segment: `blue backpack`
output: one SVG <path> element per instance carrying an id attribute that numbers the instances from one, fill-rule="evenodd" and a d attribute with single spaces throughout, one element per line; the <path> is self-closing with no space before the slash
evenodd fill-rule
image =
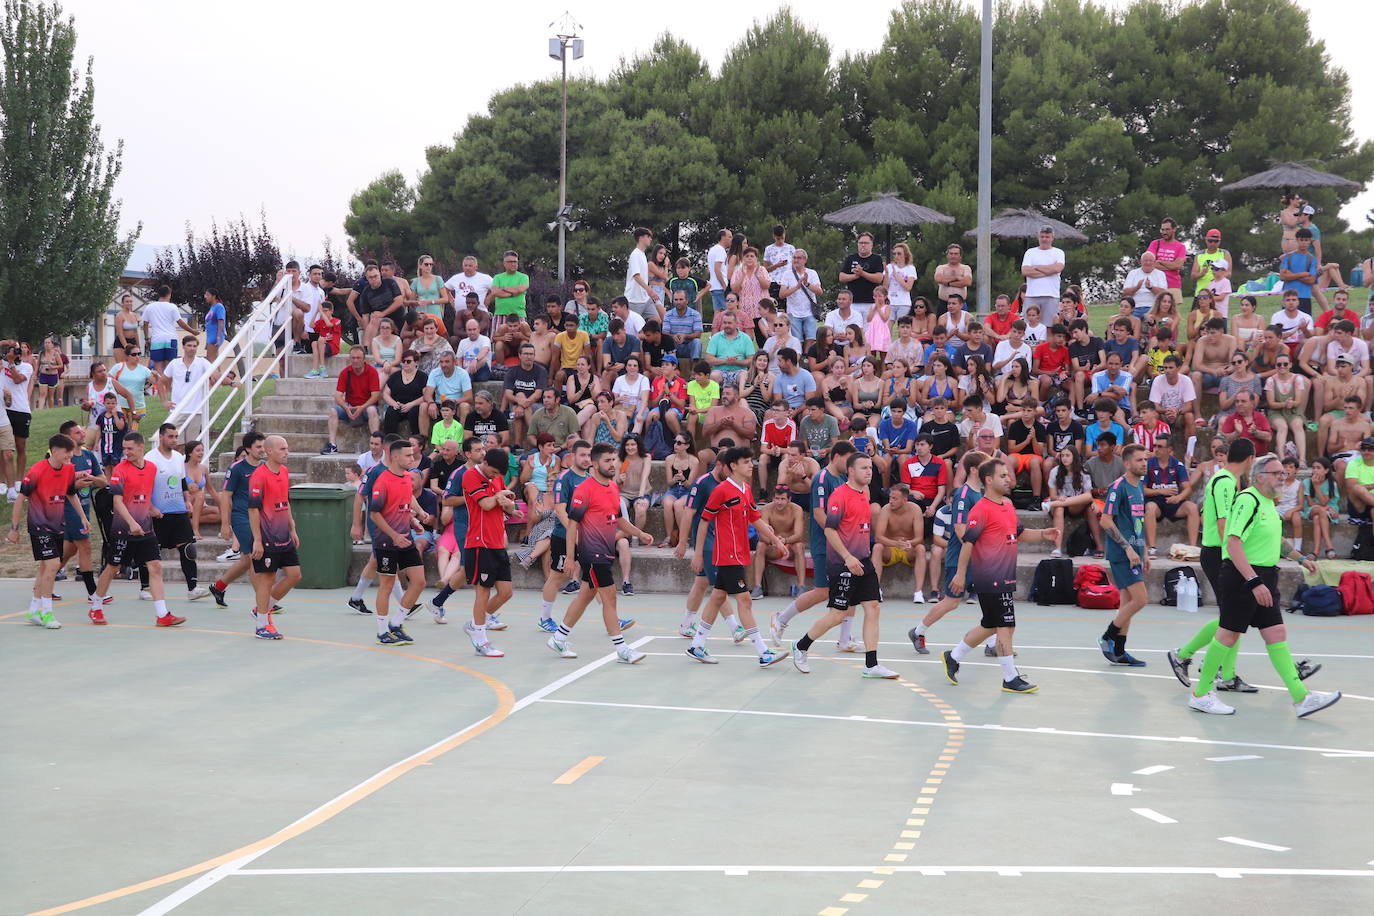
<path id="1" fill-rule="evenodd" d="M 1290 612 L 1300 611 L 1306 616 L 1329 617 L 1341 616 L 1344 612 L 1344 604 L 1342 596 L 1338 588 L 1324 585 L 1311 586 L 1304 583 L 1295 593 L 1293 605 L 1289 608 Z"/>
<path id="2" fill-rule="evenodd" d="M 643 440 L 645 452 L 654 460 L 662 460 L 672 454 L 672 446 L 666 424 L 662 419 L 651 413 L 649 421 L 646 425 Z"/>

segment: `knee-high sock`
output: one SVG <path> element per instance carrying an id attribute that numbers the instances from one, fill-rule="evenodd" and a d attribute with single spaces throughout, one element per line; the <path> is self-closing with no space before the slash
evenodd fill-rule
<path id="1" fill-rule="evenodd" d="M 1225 680 L 1230 680 L 1236 678 L 1236 666 L 1239 647 L 1239 641 L 1229 649 L 1229 651 L 1223 659 L 1221 670 L 1221 677 Z"/>
<path id="2" fill-rule="evenodd" d="M 150 574 L 146 565 L 137 567 L 138 574 L 141 590 L 145 590 L 149 588 L 150 582 Z"/>
<path id="3" fill-rule="evenodd" d="M 96 579 L 93 571 L 81 571 L 80 576 L 86 588 L 89 597 L 95 594 L 96 588 Z"/>
<path id="4" fill-rule="evenodd" d="M 1202 697 L 1213 690 L 1216 677 L 1230 648 L 1224 645 L 1214 638 L 1209 645 L 1193 692 L 1195 696 Z"/>
<path id="5" fill-rule="evenodd" d="M 194 590 L 198 584 L 198 567 L 195 544 L 190 544 L 183 547 L 179 552 L 180 564 L 188 590 Z"/>
<path id="6" fill-rule="evenodd" d="M 1206 624 L 1182 647 L 1178 651 L 1178 655 L 1184 659 L 1190 659 L 1200 650 L 1210 644 L 1214 638 L 1220 622 L 1214 619 Z"/>
<path id="7" fill-rule="evenodd" d="M 1286 641 L 1268 645 L 1267 650 L 1271 663 L 1286 685 L 1294 702 L 1300 702 L 1308 695 L 1308 689 L 1301 681 Z"/>

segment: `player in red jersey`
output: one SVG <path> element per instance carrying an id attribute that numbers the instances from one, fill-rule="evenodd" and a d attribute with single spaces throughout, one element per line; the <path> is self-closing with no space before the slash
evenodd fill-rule
<path id="1" fill-rule="evenodd" d="M 879 578 L 872 562 L 872 515 L 868 490 L 873 477 L 873 460 L 865 454 L 853 453 L 846 460 L 846 481 L 831 494 L 827 503 L 825 533 L 829 583 L 828 611 L 792 646 L 791 655 L 795 667 L 803 673 L 811 673 L 806 655 L 813 643 L 842 622 L 857 604 L 864 609 L 863 636 L 865 647 L 865 667 L 861 676 L 868 678 L 895 679 L 898 675 L 878 662 L 879 616 L 882 596 Z"/>
<path id="2" fill-rule="evenodd" d="M 402 626 L 425 586 L 423 560 L 411 536 L 412 531 L 424 530 L 417 513 L 428 519 L 415 498 L 411 472 L 413 446 L 409 440 L 399 439 L 388 444 L 385 470 L 375 479 L 368 494 L 370 518 L 374 526 L 373 549 L 378 576 L 377 610 L 377 641 L 384 645 L 407 645 L 413 642 Z M 405 579 L 405 592 L 395 608 L 387 614 L 392 588 L 399 576 Z"/>
<path id="3" fill-rule="evenodd" d="M 951 684 L 956 684 L 961 659 L 995 632 L 997 639 L 997 656 L 1002 669 L 1004 692 L 1030 693 L 1039 689 L 1022 678 L 1015 668 L 1012 638 L 1016 624 L 1013 598 L 1016 586 L 1018 540 L 1031 535 L 1053 542 L 1059 535 L 1059 529 L 1023 530 L 1009 496 L 1014 486 L 1014 481 L 1005 463 L 993 458 L 977 468 L 983 495 L 969 512 L 957 568 L 949 586 L 950 594 L 963 593 L 966 579 L 981 605 L 982 618 L 952 650 L 943 653 L 946 676 Z"/>
<path id="4" fill-rule="evenodd" d="M 27 522 L 33 557 L 38 562 L 30 606 L 26 619 L 32 624 L 49 629 L 58 629 L 62 626 L 54 617 L 52 606 L 54 581 L 63 559 L 66 506 L 70 505 L 79 516 L 82 534 L 89 532 L 89 523 L 83 511 L 77 494 L 75 469 L 71 463 L 71 456 L 76 447 L 71 438 L 61 434 L 50 437 L 48 444 L 48 456 L 31 467 L 20 484 L 18 498 L 14 501 L 9 542 L 17 544 L 19 540 L 19 521 L 27 503 Z"/>
<path id="5" fill-rule="evenodd" d="M 170 613 L 166 605 L 158 539 L 153 530 L 152 519 L 160 514 L 151 499 L 157 472 L 156 465 L 145 460 L 145 441 L 141 433 L 129 432 L 124 435 L 122 446 L 124 458 L 111 473 L 109 490 L 113 499 L 112 544 L 108 553 L 108 560 L 99 577 L 95 594 L 91 595 L 89 616 L 93 624 L 106 625 L 103 609 L 109 586 L 121 566 L 146 566 L 149 573 L 149 589 L 153 597 L 158 627 L 173 627 L 185 622 L 185 618 Z"/>
<path id="6" fill-rule="evenodd" d="M 635 664 L 646 656 L 625 644 L 617 607 L 617 597 L 612 567 L 617 554 L 616 543 L 622 534 L 638 538 L 646 546 L 654 544 L 652 535 L 638 528 L 622 514 L 619 488 L 615 481 L 618 470 L 617 448 L 612 443 L 599 443 L 591 449 L 591 475 L 575 487 L 567 508 L 567 549 L 575 555 L 582 569 L 583 586 L 568 607 L 563 622 L 546 643 L 563 658 L 577 658 L 568 641 L 570 632 L 594 597 L 600 599 L 606 628 L 620 663 Z"/>
<path id="7" fill-rule="evenodd" d="M 289 500 L 288 443 L 282 436 L 272 435 L 264 440 L 265 461 L 256 468 L 249 479 L 249 523 L 253 538 L 251 553 L 256 604 L 254 612 L 255 634 L 258 638 L 274 640 L 283 638 L 272 621 L 272 609 L 300 580 L 298 550 L 300 542 Z"/>
<path id="8" fill-rule="evenodd" d="M 469 522 L 464 544 L 464 568 L 474 589 L 473 619 L 463 626 L 479 656 L 501 657 L 505 654 L 491 645 L 487 638 L 487 616 L 496 614 L 512 595 L 511 573 L 505 530 L 506 518 L 515 511 L 514 494 L 505 486 L 504 475 L 510 464 L 506 450 L 496 448 L 487 451 L 481 464 L 466 471 L 462 479 L 462 490 L 468 510 Z"/>
<path id="9" fill-rule="evenodd" d="M 716 617 L 727 597 L 734 596 L 737 602 L 738 616 L 745 630 L 744 637 L 751 640 L 759 655 L 759 667 L 767 667 L 786 658 L 786 654 L 769 649 L 760 635 L 754 618 L 747 580 L 747 570 L 751 563 L 748 527 L 753 524 L 760 537 L 768 541 L 781 551 L 787 549 L 769 524 L 762 521 L 749 485 L 754 469 L 753 451 L 746 447 L 734 447 L 723 452 L 719 459 L 729 475 L 711 493 L 702 514 L 702 522 L 714 528 L 713 562 L 716 568 L 715 582 L 686 654 L 702 663 L 713 664 L 718 662 L 706 651 L 705 642 Z M 694 557 L 694 568 L 701 568 L 705 538 L 697 538 Z"/>

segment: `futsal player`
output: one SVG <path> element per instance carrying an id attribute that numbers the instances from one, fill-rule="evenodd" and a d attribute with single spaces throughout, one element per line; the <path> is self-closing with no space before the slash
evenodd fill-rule
<path id="1" fill-rule="evenodd" d="M 32 553 L 37 565 L 29 611 L 25 616 L 31 624 L 48 629 L 61 629 L 53 611 L 53 590 L 56 573 L 63 563 L 65 513 L 72 510 L 78 517 L 82 534 L 89 534 L 89 521 L 77 497 L 76 472 L 70 460 L 76 445 L 68 436 L 57 434 L 48 439 L 48 456 L 34 464 L 22 479 L 12 511 L 12 525 L 7 539 L 12 543 L 18 544 L 20 515 L 26 515 Z"/>
<path id="2" fill-rule="evenodd" d="M 1009 497 L 1015 483 L 1005 462 L 992 458 L 977 468 L 983 496 L 969 509 L 956 571 L 948 587 L 956 594 L 964 592 L 966 582 L 978 599 L 982 615 L 980 624 L 972 628 L 954 648 L 942 653 L 947 681 L 957 685 L 957 675 L 962 659 L 995 632 L 997 657 L 1002 670 L 1003 692 L 1034 693 L 1039 687 L 1026 681 L 1015 668 L 1013 638 L 1016 623 L 1013 597 L 1017 581 L 1016 568 L 1018 541 L 1033 534 L 1052 543 L 1059 535 L 1059 529 L 1025 530 L 1019 523 L 1014 506 Z"/>
<path id="3" fill-rule="evenodd" d="M 1249 626 L 1259 629 L 1273 667 L 1287 686 L 1297 717 L 1306 717 L 1338 702 L 1342 693 L 1311 691 L 1302 682 L 1288 646 L 1285 627 L 1278 604 L 1278 562 L 1281 556 L 1300 562 L 1309 573 L 1316 573 L 1316 566 L 1282 536 L 1282 521 L 1275 504 L 1284 471 L 1281 460 L 1273 454 L 1255 460 L 1252 485 L 1236 495 L 1228 514 L 1225 555 L 1219 575 L 1219 586 L 1225 598 L 1221 605 L 1219 626 L 1204 658 L 1197 686 L 1188 700 L 1190 708 L 1213 715 L 1232 715 L 1236 710 L 1218 699 L 1212 685 L 1222 663 Z"/>
<path id="4" fill-rule="evenodd" d="M 694 481 L 688 495 L 688 505 L 693 514 L 687 537 L 679 543 L 676 553 L 681 560 L 689 543 L 694 551 L 692 565 L 694 576 L 687 598 L 684 616 L 679 626 L 679 635 L 690 639 L 695 635 L 697 619 L 703 602 L 708 596 L 715 583 L 716 571 L 713 560 L 714 552 L 714 528 L 708 524 L 703 531 L 701 524 L 703 512 L 712 492 L 726 477 L 728 469 L 717 459 L 704 474 Z M 721 615 L 726 629 L 732 632 L 736 643 L 744 639 L 744 630 L 726 605 Z M 721 441 L 718 455 L 733 447 L 733 441 L 727 438 Z M 700 536 L 704 541 L 699 563 L 695 550 Z"/>
<path id="5" fill-rule="evenodd" d="M 298 549 L 300 542 L 289 500 L 288 443 L 282 436 L 272 435 L 263 441 L 265 460 L 253 472 L 249 480 L 249 522 L 252 548 L 251 557 L 256 604 L 254 612 L 255 634 L 258 638 L 275 640 L 283 638 L 272 621 L 272 613 L 276 605 L 300 580 Z"/>
<path id="6" fill-rule="evenodd" d="M 196 538 L 185 496 L 188 486 L 185 475 L 185 456 L 177 450 L 178 432 L 174 424 L 164 423 L 158 428 L 158 446 L 147 455 L 147 460 L 156 466 L 157 473 L 153 495 L 153 503 L 160 513 L 153 521 L 160 548 L 177 551 L 190 601 L 197 600 L 210 594 L 210 589 L 199 585 Z"/>
<path id="7" fill-rule="evenodd" d="M 383 440 L 383 459 L 367 469 L 359 481 L 354 500 L 352 527 L 350 533 L 354 541 L 360 541 L 364 534 L 375 543 L 376 527 L 370 512 L 364 510 L 372 487 L 378 478 L 387 468 L 386 455 L 391 444 L 402 440 L 409 446 L 409 440 L 403 440 L 397 433 L 386 434 Z M 378 575 L 377 557 L 374 549 L 360 573 L 355 588 L 348 601 L 349 607 L 361 614 L 370 615 L 373 611 L 366 605 L 364 596 Z M 398 603 L 402 602 L 403 592 L 398 582 L 392 578 L 391 598 Z M 379 607 L 382 598 L 379 593 Z M 386 615 L 382 614 L 380 619 L 385 619 Z"/>
<path id="8" fill-rule="evenodd" d="M 376 620 L 378 643 L 384 645 L 408 645 L 414 641 L 402 627 L 410 609 L 415 606 L 425 585 L 423 559 L 412 538 L 412 532 L 420 527 L 416 520 L 417 506 L 411 476 L 412 446 L 409 440 L 399 439 L 388 444 L 383 470 L 368 487 L 369 518 L 373 528 L 373 554 L 379 579 L 378 586 Z M 405 581 L 404 595 L 388 613 L 392 590 L 399 578 Z"/>
<path id="9" fill-rule="evenodd" d="M 95 518 L 92 507 L 91 488 L 104 488 L 109 485 L 100 457 L 95 451 L 83 447 L 84 430 L 76 420 L 68 420 L 61 425 L 59 432 L 72 440 L 76 446 L 71 458 L 80 506 L 86 520 L 84 527 L 81 521 L 82 516 L 69 503 L 64 509 L 64 543 L 62 563 L 59 570 L 75 555 L 77 562 L 77 569 L 89 596 L 94 594 L 96 587 L 95 573 L 93 569 L 90 530 Z"/>
<path id="10" fill-rule="evenodd" d="M 573 443 L 568 452 L 569 466 L 556 479 L 554 508 L 555 522 L 550 537 L 550 573 L 543 586 L 540 619 L 538 625 L 542 631 L 553 633 L 558 631 L 558 624 L 552 619 L 554 603 L 565 582 L 570 578 L 571 557 L 568 548 L 568 505 L 576 488 L 591 475 L 591 443 L 579 439 Z"/>
<path id="11" fill-rule="evenodd" d="M 463 625 L 478 655 L 486 657 L 503 657 L 504 653 L 491 645 L 487 637 L 488 615 L 494 615 L 510 598 L 513 591 L 505 525 L 506 517 L 514 512 L 514 494 L 505 486 L 504 475 L 510 466 L 506 450 L 494 448 L 487 450 L 480 465 L 465 472 L 461 483 L 469 516 L 469 525 L 466 537 L 463 565 L 474 591 L 472 620 Z"/>
<path id="12" fill-rule="evenodd" d="M 159 513 L 151 501 L 157 470 L 145 457 L 145 441 L 141 433 L 132 430 L 124 435 L 122 443 L 123 458 L 112 471 L 109 488 L 113 502 L 112 534 L 114 538 L 107 563 L 100 573 L 95 594 L 91 596 L 90 620 L 97 625 L 106 625 L 103 609 L 110 584 L 119 568 L 126 565 L 147 567 L 158 627 L 173 627 L 185 622 L 185 618 L 169 613 L 166 604 L 158 540 L 152 530 L 154 517 Z"/>
<path id="13" fill-rule="evenodd" d="M 612 565 L 616 557 L 616 542 L 622 534 L 638 538 L 646 546 L 654 544 L 653 536 L 637 527 L 622 514 L 619 488 L 614 479 L 618 471 L 618 450 L 612 443 L 599 443 L 590 450 L 592 473 L 575 487 L 566 509 L 568 549 L 573 551 L 581 567 L 583 584 L 578 594 L 573 598 L 557 631 L 547 641 L 548 646 L 563 658 L 577 658 L 569 643 L 570 632 L 592 600 L 598 597 L 601 603 L 604 623 L 620 663 L 636 664 L 646 656 L 625 644 L 617 609 L 617 597 Z"/>
<path id="14" fill-rule="evenodd" d="M 210 592 L 219 607 L 227 607 L 226 592 L 230 583 L 251 569 L 252 562 L 251 553 L 253 538 L 249 520 L 249 479 L 265 459 L 264 443 L 266 436 L 258 431 L 250 431 L 242 436 L 241 447 L 245 450 L 243 457 L 230 466 L 220 496 L 221 538 L 227 542 L 234 538 L 239 545 L 239 557 L 220 578 L 210 586 Z"/>
<path id="15" fill-rule="evenodd" d="M 951 591 L 951 585 L 957 570 L 962 547 L 962 538 L 967 529 L 969 512 L 982 496 L 977 469 L 990 457 L 982 452 L 972 451 L 964 454 L 960 460 L 964 483 L 955 489 L 950 501 L 951 521 L 943 564 L 942 597 L 928 612 L 919 624 L 908 632 L 908 636 L 918 654 L 930 654 L 926 644 L 926 634 L 932 626 L 950 612 L 958 608 L 966 596 L 965 590 Z M 985 645 L 985 655 L 996 655 L 995 633 Z"/>
<path id="16" fill-rule="evenodd" d="M 1145 605 L 1148 597 L 1143 575 L 1149 571 L 1150 561 L 1146 553 L 1143 528 L 1145 509 L 1143 478 L 1148 464 L 1148 452 L 1142 444 L 1126 445 L 1122 453 L 1124 472 L 1108 489 L 1101 517 L 1101 528 L 1107 539 L 1106 552 L 1112 582 L 1120 592 L 1120 606 L 1098 643 L 1102 655 L 1114 665 L 1144 667 L 1147 663 L 1126 652 L 1126 642 L 1131 620 Z"/>
<path id="17" fill-rule="evenodd" d="M 899 674 L 878 663 L 880 582 L 872 561 L 872 525 L 869 489 L 873 473 L 872 458 L 856 452 L 846 458 L 846 482 L 829 496 L 826 512 L 826 554 L 830 584 L 829 611 L 817 621 L 804 636 L 793 644 L 790 653 L 794 666 L 802 673 L 811 673 L 806 654 L 814 642 L 839 623 L 858 605 L 864 609 L 863 632 L 866 664 L 861 675 L 866 678 L 896 679 Z"/>
<path id="18" fill-rule="evenodd" d="M 749 483 L 754 469 L 753 453 L 748 447 L 735 447 L 726 450 L 718 459 L 727 475 L 712 492 L 702 513 L 702 521 L 714 529 L 713 562 L 716 570 L 715 581 L 686 654 L 702 663 L 713 664 L 718 662 L 706 651 L 705 642 L 724 602 L 731 596 L 736 599 L 740 624 L 745 628 L 744 637 L 750 640 L 758 653 L 760 667 L 767 667 L 786 658 L 787 654 L 769 649 L 760 635 L 753 613 L 746 574 L 751 562 L 748 527 L 753 524 L 761 539 L 768 541 L 781 550 L 786 548 L 756 508 Z M 694 556 L 694 567 L 702 568 L 705 538 L 699 540 Z"/>

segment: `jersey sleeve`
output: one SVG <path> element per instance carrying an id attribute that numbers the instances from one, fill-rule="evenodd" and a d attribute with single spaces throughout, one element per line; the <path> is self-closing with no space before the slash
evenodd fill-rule
<path id="1" fill-rule="evenodd" d="M 712 492 L 705 505 L 702 512 L 702 519 L 706 521 L 713 520 L 716 516 L 724 502 L 727 491 L 721 486 L 717 486 Z"/>
<path id="2" fill-rule="evenodd" d="M 24 477 L 19 487 L 20 492 L 27 497 L 31 496 L 41 479 L 38 475 L 41 474 L 41 469 L 36 464 Z"/>
<path id="3" fill-rule="evenodd" d="M 987 516 L 984 510 L 984 504 L 980 501 L 967 511 L 965 518 L 966 529 L 961 541 L 971 544 L 978 540 L 986 526 Z"/>
<path id="4" fill-rule="evenodd" d="M 121 497 L 124 493 L 124 481 L 117 467 L 111 474 L 109 486 L 109 490 L 112 497 Z"/>
<path id="5" fill-rule="evenodd" d="M 368 512 L 372 513 L 383 513 L 387 505 L 387 495 L 384 487 L 380 484 L 380 477 L 372 483 L 368 494 L 369 500 Z"/>
<path id="6" fill-rule="evenodd" d="M 1236 497 L 1230 508 L 1226 532 L 1228 536 L 1242 537 L 1249 526 L 1255 519 L 1261 502 L 1253 494 L 1244 492 Z"/>
<path id="7" fill-rule="evenodd" d="M 263 506 L 264 486 L 259 476 L 255 473 L 248 481 L 248 508 L 261 510 Z"/>
<path id="8" fill-rule="evenodd" d="M 836 498 L 831 500 L 826 509 L 826 528 L 837 529 L 839 528 L 844 515 L 844 500 Z"/>
<path id="9" fill-rule="evenodd" d="M 1228 519 L 1233 501 L 1234 503 L 1236 482 L 1230 476 L 1215 478 L 1212 484 L 1212 494 L 1215 514 L 1218 519 Z"/>
<path id="10" fill-rule="evenodd" d="M 1118 506 L 1122 499 L 1122 489 L 1118 480 L 1108 490 L 1106 495 L 1104 508 L 1102 513 L 1104 517 L 1114 517 L 1118 510 Z"/>
<path id="11" fill-rule="evenodd" d="M 568 502 L 568 516 L 571 521 L 580 522 L 584 518 L 589 507 L 588 501 L 584 493 L 574 489 Z"/>

